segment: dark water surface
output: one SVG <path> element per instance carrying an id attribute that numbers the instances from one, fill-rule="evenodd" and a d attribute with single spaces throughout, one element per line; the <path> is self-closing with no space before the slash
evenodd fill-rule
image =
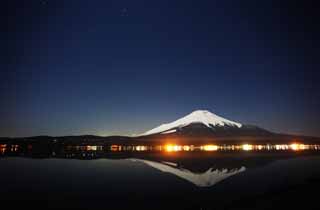
<path id="1" fill-rule="evenodd" d="M 29 207 L 33 209 L 175 209 L 284 209 L 320 209 L 318 191 L 320 187 L 320 154 L 274 153 L 256 153 L 214 154 L 191 153 L 182 155 L 162 154 L 146 154 L 96 159 L 87 160 L 56 158 L 50 158 L 38 159 L 22 157 L 0 157 L 0 176 L 1 180 L 0 195 L 0 204 L 12 208 L 25 209 Z"/>

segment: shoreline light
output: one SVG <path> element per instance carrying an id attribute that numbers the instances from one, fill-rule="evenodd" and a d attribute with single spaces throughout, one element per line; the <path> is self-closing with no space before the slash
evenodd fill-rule
<path id="1" fill-rule="evenodd" d="M 190 151 L 190 146 L 186 145 L 184 146 L 183 147 L 183 151 Z"/>
<path id="2" fill-rule="evenodd" d="M 147 149 L 147 147 L 145 146 L 136 146 L 135 149 L 137 151 L 146 151 Z"/>
<path id="3" fill-rule="evenodd" d="M 242 148 L 244 151 L 249 151 L 253 149 L 253 145 L 248 144 L 244 144 L 243 143 Z"/>
<path id="4" fill-rule="evenodd" d="M 290 145 L 290 148 L 295 151 L 308 149 L 310 147 L 307 145 L 294 143 Z"/>
<path id="5" fill-rule="evenodd" d="M 205 145 L 201 148 L 205 151 L 217 151 L 218 150 L 218 146 L 216 145 Z"/>
<path id="6" fill-rule="evenodd" d="M 212 144 L 196 145 L 186 145 L 172 144 L 170 143 L 162 145 L 156 145 L 152 146 L 148 145 L 111 145 L 109 150 L 114 151 L 137 151 L 135 152 L 144 151 L 154 151 L 177 152 L 184 152 L 201 151 L 205 152 L 206 151 L 217 151 L 221 152 L 228 151 L 277 151 L 281 152 L 282 151 L 300 151 L 315 150 L 315 151 L 320 149 L 320 145 L 314 144 L 303 144 L 293 142 L 295 143 L 281 144 L 235 144 L 225 145 L 227 144 L 219 145 Z M 103 151 L 103 146 L 88 145 L 90 146 L 74 146 L 76 150 L 97 151 Z M 0 149 L 5 150 L 2 144 L 0 148 Z M 68 146 L 70 150 L 73 146 Z"/>
<path id="7" fill-rule="evenodd" d="M 174 145 L 168 144 L 169 145 L 165 145 L 165 150 L 168 152 L 174 152 L 181 151 L 182 150 L 182 146 L 178 145 Z"/>

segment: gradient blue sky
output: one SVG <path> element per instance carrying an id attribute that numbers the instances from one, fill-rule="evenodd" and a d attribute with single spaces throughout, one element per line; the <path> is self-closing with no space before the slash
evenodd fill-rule
<path id="1" fill-rule="evenodd" d="M 318 79 L 319 75 L 319 34 L 316 23 L 319 16 L 311 1 L 226 1 L 146 1 L 118 0 L 114 1 L 56 0 L 47 0 L 13 1 L 3 2 L 1 23 L 6 33 L 0 34 L 4 51 L 0 82 L 1 91 L 0 136 L 65 135 L 91 134 L 104 135 L 141 133 L 162 123 L 177 119 L 196 109 L 206 109 L 229 119 L 243 123 L 254 124 L 273 131 L 320 136 L 319 117 L 320 100 Z"/>

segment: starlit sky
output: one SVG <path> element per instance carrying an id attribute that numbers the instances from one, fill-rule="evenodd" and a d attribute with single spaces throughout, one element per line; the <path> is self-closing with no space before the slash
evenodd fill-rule
<path id="1" fill-rule="evenodd" d="M 141 133 L 166 122 L 170 122 L 184 116 L 197 109 L 205 109 L 231 120 L 247 124 L 253 124 L 277 132 L 320 136 L 319 115 L 320 100 L 319 69 L 319 13 L 311 1 L 245 1 L 220 1 L 130 0 L 30 0 L 26 1 L 14 0 L 3 0 L 1 4 L 1 46 L 2 53 L 0 79 L 0 136 L 69 135 L 91 134 L 98 135 L 127 135 Z"/>

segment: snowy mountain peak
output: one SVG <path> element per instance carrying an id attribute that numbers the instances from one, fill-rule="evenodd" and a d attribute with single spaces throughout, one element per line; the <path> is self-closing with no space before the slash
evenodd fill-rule
<path id="1" fill-rule="evenodd" d="M 205 125 L 210 128 L 210 127 L 215 126 L 224 126 L 226 125 L 240 128 L 242 125 L 239 123 L 228 120 L 217 115 L 207 110 L 196 110 L 185 116 L 173 122 L 164 124 L 161 125 L 142 134 L 140 135 L 148 135 L 160 133 L 171 133 L 176 131 L 176 129 L 184 127 L 193 123 L 201 123 Z"/>

